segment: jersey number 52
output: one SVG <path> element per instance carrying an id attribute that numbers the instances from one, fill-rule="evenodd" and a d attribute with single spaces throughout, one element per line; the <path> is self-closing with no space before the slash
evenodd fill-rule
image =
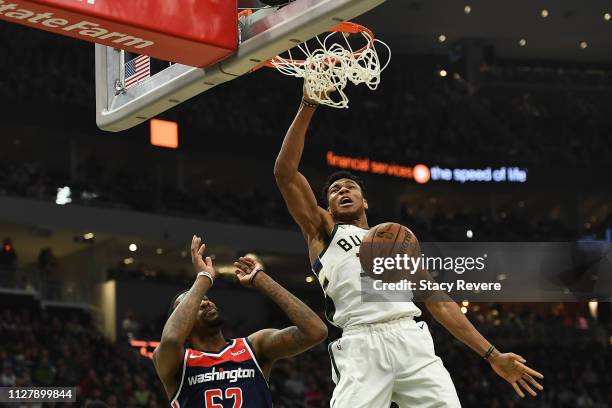
<path id="1" fill-rule="evenodd" d="M 220 389 L 211 389 L 205 391 L 205 396 L 206 408 L 224 408 L 220 402 L 224 399 L 223 391 Z M 242 398 L 242 390 L 239 388 L 234 387 L 225 389 L 225 399 L 234 399 L 232 408 L 241 408 L 243 399 Z"/>

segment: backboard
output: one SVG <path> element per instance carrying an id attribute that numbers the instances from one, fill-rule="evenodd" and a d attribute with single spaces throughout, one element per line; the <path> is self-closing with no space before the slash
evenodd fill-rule
<path id="1" fill-rule="evenodd" d="M 173 64 L 139 83 L 126 89 L 124 85 L 125 75 L 125 53 L 121 50 L 99 44 L 95 44 L 97 125 L 103 130 L 117 132 L 133 127 L 191 98 L 216 86 L 250 72 L 271 58 L 343 22 L 354 18 L 383 3 L 386 0 L 296 0 L 283 7 L 269 7 L 260 9 L 248 16 L 239 17 L 238 49 L 227 58 L 203 68 L 198 68 L 180 64 Z"/>

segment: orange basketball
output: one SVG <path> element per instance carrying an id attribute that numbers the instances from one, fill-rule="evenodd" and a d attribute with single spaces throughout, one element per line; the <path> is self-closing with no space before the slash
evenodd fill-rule
<path id="1" fill-rule="evenodd" d="M 407 271 L 403 268 L 394 266 L 385 268 L 384 259 L 392 258 L 395 259 L 397 255 L 419 256 L 415 253 L 418 247 L 418 242 L 412 232 L 404 226 L 396 223 L 388 222 L 377 225 L 370 230 L 363 239 L 360 246 L 359 257 L 364 272 L 369 276 L 375 279 L 381 279 L 388 282 L 396 282 L 406 277 Z M 391 261 L 387 261 L 387 266 L 391 265 Z"/>

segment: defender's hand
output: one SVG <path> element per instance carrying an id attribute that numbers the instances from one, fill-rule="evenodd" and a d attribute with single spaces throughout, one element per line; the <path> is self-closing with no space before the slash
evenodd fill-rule
<path id="1" fill-rule="evenodd" d="M 255 274 L 259 272 L 263 272 L 263 266 L 257 262 L 253 258 L 247 257 L 241 257 L 233 264 L 236 268 L 235 273 L 239 281 L 243 286 L 248 287 L 254 287 L 253 283 L 254 283 Z"/>
<path id="2" fill-rule="evenodd" d="M 527 361 L 522 357 L 513 353 L 501 353 L 490 357 L 490 363 L 494 371 L 501 377 L 510 383 L 518 395 L 522 398 L 525 396 L 523 390 L 536 397 L 537 393 L 531 386 L 535 387 L 539 391 L 543 391 L 543 386 L 538 383 L 534 377 L 541 379 L 545 378 L 542 374 L 523 364 Z"/>
<path id="3" fill-rule="evenodd" d="M 203 258 L 203 254 L 205 249 L 205 244 L 202 243 L 202 239 L 194 235 L 192 239 L 191 248 L 191 257 L 193 266 L 196 273 L 203 271 L 210 273 L 216 279 L 216 273 L 213 264 L 212 259 L 209 257 Z"/>

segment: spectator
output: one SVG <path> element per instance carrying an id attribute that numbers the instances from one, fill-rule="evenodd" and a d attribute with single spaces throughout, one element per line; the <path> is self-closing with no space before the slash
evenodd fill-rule
<path id="1" fill-rule="evenodd" d="M 13 246 L 11 239 L 7 237 L 3 240 L 2 247 L 0 250 L 0 267 L 8 267 L 15 268 L 17 265 L 17 254 Z"/>
<path id="2" fill-rule="evenodd" d="M 0 376 L 0 385 L 7 387 L 11 387 L 15 386 L 16 382 L 16 377 L 12 367 L 10 363 L 6 362 L 5 362 L 3 366 L 2 374 Z"/>

